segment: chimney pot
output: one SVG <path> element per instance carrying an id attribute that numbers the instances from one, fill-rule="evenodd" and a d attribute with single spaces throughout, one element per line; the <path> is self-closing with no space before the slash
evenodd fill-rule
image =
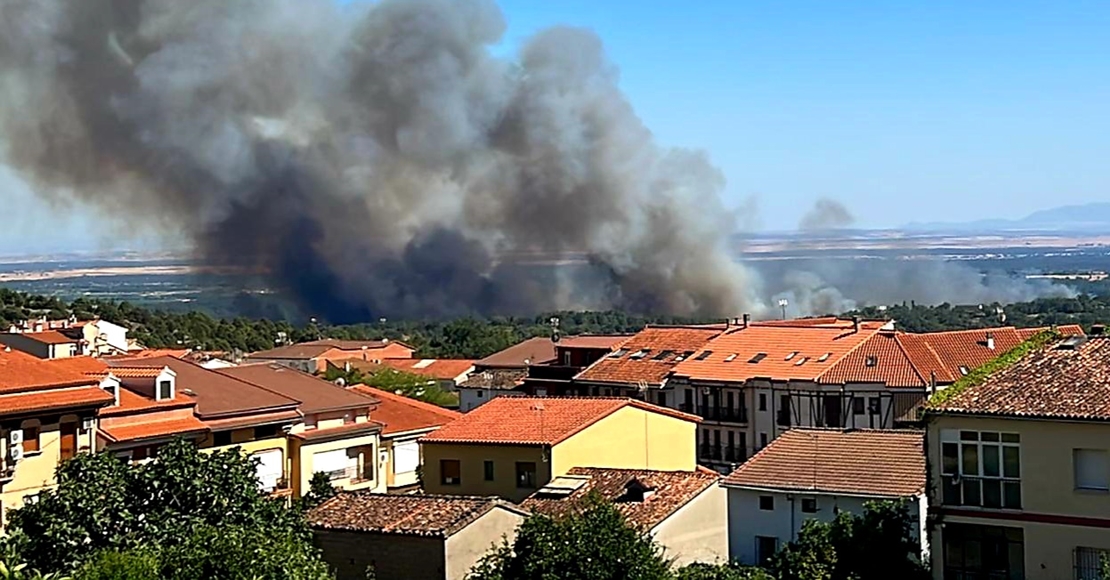
<path id="1" fill-rule="evenodd" d="M 995 343 L 994 336 L 993 332 L 986 332 L 986 345 L 989 350 L 995 350 Z"/>
<path id="2" fill-rule="evenodd" d="M 859 316 L 853 316 L 852 319 L 854 332 L 858 333 L 860 330 L 861 320 Z"/>
<path id="3" fill-rule="evenodd" d="M 748 313 L 744 313 L 742 319 L 743 323 L 743 327 L 746 328 L 748 327 L 750 323 L 751 315 Z"/>

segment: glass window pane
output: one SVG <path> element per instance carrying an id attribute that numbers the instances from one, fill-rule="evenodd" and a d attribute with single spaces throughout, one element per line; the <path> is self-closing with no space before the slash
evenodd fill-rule
<path id="1" fill-rule="evenodd" d="M 975 476 L 979 475 L 978 450 L 978 444 L 962 444 L 962 451 L 961 474 Z"/>
<path id="2" fill-rule="evenodd" d="M 1002 441 L 1008 443 L 1020 443 L 1020 437 L 1018 434 L 1010 433 L 1002 433 L 1001 436 Z"/>
<path id="3" fill-rule="evenodd" d="M 954 475 L 958 473 L 959 461 L 959 453 L 958 444 L 954 443 L 942 443 L 942 474 Z"/>
<path id="4" fill-rule="evenodd" d="M 1004 500 L 1003 507 L 1010 509 L 1021 509 L 1021 491 L 1020 482 L 1012 481 L 1006 481 L 1003 486 L 1004 496 Z"/>
<path id="5" fill-rule="evenodd" d="M 976 479 L 962 479 L 963 493 L 963 505 L 976 506 L 981 506 L 980 480 Z"/>
<path id="6" fill-rule="evenodd" d="M 978 441 L 978 432 L 972 431 L 960 431 L 960 439 L 967 441 Z"/>
<path id="7" fill-rule="evenodd" d="M 998 446 L 992 445 L 984 445 L 981 449 L 983 456 L 982 462 L 983 464 L 983 475 L 987 477 L 1000 477 L 1000 451 Z"/>
<path id="8" fill-rule="evenodd" d="M 986 441 L 995 442 L 999 441 L 999 434 L 995 432 L 982 432 L 981 437 L 982 441 Z"/>
<path id="9" fill-rule="evenodd" d="M 1020 470 L 1019 447 L 1003 447 L 1003 473 L 1005 477 L 1012 478 L 1016 478 L 1020 477 Z"/>
<path id="10" fill-rule="evenodd" d="M 998 508 L 1002 507 L 1002 491 L 1001 480 L 982 480 L 983 507 L 994 508 Z"/>
<path id="11" fill-rule="evenodd" d="M 955 482 L 955 478 L 949 477 L 945 477 L 943 480 L 943 503 L 950 505 L 961 505 L 960 494 L 960 485 Z"/>

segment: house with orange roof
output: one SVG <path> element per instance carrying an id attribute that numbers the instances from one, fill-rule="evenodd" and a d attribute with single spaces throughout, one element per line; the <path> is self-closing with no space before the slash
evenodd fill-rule
<path id="1" fill-rule="evenodd" d="M 284 430 L 288 440 L 288 474 L 293 496 L 298 498 L 308 491 L 312 476 L 316 473 L 326 473 L 333 486 L 347 490 L 386 491 L 388 467 L 381 439 L 382 424 L 372 419 L 372 411 L 377 404 L 376 399 L 298 370 L 276 363 L 263 363 L 224 368 L 211 372 L 297 402 L 296 411 L 301 417 Z"/>
<path id="2" fill-rule="evenodd" d="M 378 362 L 362 360 L 358 358 L 327 361 L 328 366 L 339 370 L 348 371 L 354 369 L 367 373 L 372 373 L 385 368 L 422 377 L 448 391 L 455 391 L 459 384 L 463 383 L 474 369 L 475 360 L 463 359 L 418 359 L 414 358 L 392 359 L 383 359 Z"/>
<path id="3" fill-rule="evenodd" d="M 350 389 L 377 400 L 377 404 L 371 413 L 372 420 L 381 425 L 381 446 L 384 462 L 383 471 L 387 488 L 390 493 L 404 493 L 418 490 L 420 484 L 418 474 L 422 463 L 419 439 L 462 416 L 461 413 L 370 386 L 356 385 Z"/>
<path id="4" fill-rule="evenodd" d="M 696 470 L 695 432 L 699 417 L 629 398 L 517 397 L 498 397 L 420 439 L 424 463 L 423 476 L 424 490 L 429 493 L 463 495 L 495 495 L 518 502 L 574 467 L 599 467 L 690 471 Z"/>
<path id="5" fill-rule="evenodd" d="M 0 343 L 9 347 L 42 359 L 52 359 L 79 356 L 87 353 L 87 344 L 82 338 L 75 336 L 69 336 L 57 330 L 44 330 L 36 332 L 0 333 Z"/>
<path id="6" fill-rule="evenodd" d="M 0 346 L 0 509 L 5 520 L 9 510 L 20 507 L 26 500 L 55 485 L 55 471 L 60 463 L 82 452 L 96 451 L 96 416 L 98 409 L 114 403 L 114 395 L 102 388 L 100 380 L 5 346 Z"/>
<path id="7" fill-rule="evenodd" d="M 924 433 L 918 430 L 824 429 L 796 428 L 786 432 L 722 480 L 728 495 L 729 560 L 746 565 L 763 565 L 786 543 L 794 541 L 806 520 L 831 521 L 841 511 L 859 514 L 867 501 L 905 501 L 915 522 L 914 537 L 927 539 L 926 462 L 924 452 Z M 928 560 L 928 546 L 924 543 L 923 560 Z"/>
<path id="8" fill-rule="evenodd" d="M 338 361 L 352 358 L 373 362 L 380 362 L 385 359 L 404 358 L 412 358 L 415 348 L 402 342 L 385 339 L 374 341 L 364 341 L 329 339 L 322 339 L 295 344 L 282 346 L 276 348 L 250 354 L 245 358 L 250 362 L 275 362 L 310 373 L 324 373 L 327 369 L 328 361 Z"/>

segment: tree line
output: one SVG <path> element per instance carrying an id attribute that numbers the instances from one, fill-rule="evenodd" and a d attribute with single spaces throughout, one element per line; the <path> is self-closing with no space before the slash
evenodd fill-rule
<path id="1" fill-rule="evenodd" d="M 324 338 L 364 340 L 397 339 L 417 347 L 417 356 L 431 358 L 482 358 L 531 337 L 550 335 L 552 318 L 557 318 L 562 335 L 635 333 L 648 324 L 681 324 L 715 322 L 712 318 L 684 318 L 662 315 L 639 315 L 616 311 L 555 312 L 529 317 L 464 318 L 451 320 L 381 320 L 351 325 L 332 325 L 313 319 L 297 325 L 287 320 L 213 317 L 200 311 L 182 313 L 155 310 L 127 302 L 79 298 L 68 303 L 59 299 L 0 288 L 0 322 L 5 327 L 21 320 L 43 316 L 58 320 L 73 315 L 80 319 L 96 317 L 128 327 L 131 335 L 148 348 L 186 348 L 233 353 L 249 353 L 289 343 Z M 1091 325 L 1110 320 L 1110 297 L 1082 295 L 1072 298 L 1046 298 L 1008 305 L 992 304 L 923 306 L 910 303 L 880 307 L 871 306 L 843 314 L 873 319 L 894 319 L 902 330 L 920 332 L 984 327 L 1011 324 L 1021 327 L 1080 324 L 1089 330 Z"/>

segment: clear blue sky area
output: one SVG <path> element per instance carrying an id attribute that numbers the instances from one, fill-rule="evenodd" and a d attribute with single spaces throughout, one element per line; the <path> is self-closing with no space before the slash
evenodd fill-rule
<path id="1" fill-rule="evenodd" d="M 539 28 L 562 24 L 591 28 L 601 36 L 621 74 L 621 83 L 639 113 L 663 144 L 705 148 L 728 178 L 727 202 L 738 207 L 754 196 L 763 229 L 793 229 L 804 210 L 820 196 L 843 201 L 863 227 L 894 226 L 912 221 L 962 221 L 989 217 L 1010 218 L 1062 204 L 1110 201 L 1110 1 L 1028 2 L 1018 0 L 837 2 L 817 1 L 501 0 L 510 27 L 500 51 L 509 53 Z M 0 201 L 19 195 L 0 190 Z"/>

